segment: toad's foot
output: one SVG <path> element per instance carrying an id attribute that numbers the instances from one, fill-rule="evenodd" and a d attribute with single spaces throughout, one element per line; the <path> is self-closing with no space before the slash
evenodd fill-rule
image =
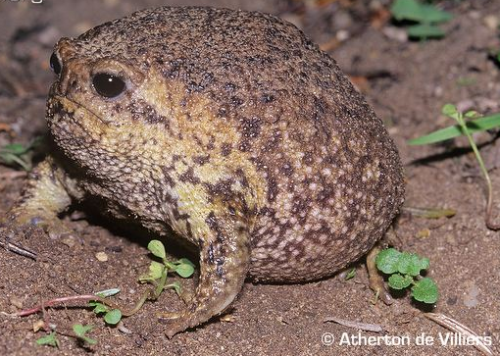
<path id="1" fill-rule="evenodd" d="M 28 230 L 34 228 L 38 228 L 42 229 L 53 239 L 73 234 L 73 230 L 69 227 L 55 215 L 51 216 L 43 211 L 34 211 L 18 208 L 10 210 L 5 219 L 0 222 L 0 246 L 10 251 L 24 256 L 29 258 L 36 259 L 37 253 L 15 241 L 17 237 L 25 235 Z"/>
<path id="2" fill-rule="evenodd" d="M 368 272 L 369 278 L 369 284 L 370 288 L 375 292 L 376 298 L 382 300 L 386 305 L 390 305 L 393 303 L 393 299 L 390 293 L 386 288 L 384 279 L 377 269 L 376 264 L 376 257 L 381 250 L 381 246 L 385 243 L 380 241 L 368 252 L 366 259 L 366 267 Z M 400 244 L 399 239 L 392 225 L 387 231 L 383 239 L 387 243 L 392 244 L 390 245 Z"/>
<path id="3" fill-rule="evenodd" d="M 169 319 L 166 335 L 170 338 L 179 332 L 198 325 L 208 320 L 213 316 L 221 314 L 231 303 L 240 291 L 248 271 L 250 254 L 249 249 L 247 228 L 239 225 L 232 221 L 223 226 L 222 222 L 214 227 L 217 238 L 200 243 L 200 279 L 194 296 L 185 310 L 177 313 L 165 313 L 158 316 L 163 319 Z"/>
<path id="4" fill-rule="evenodd" d="M 58 218 L 58 214 L 64 211 L 71 204 L 70 191 L 73 196 L 78 198 L 82 195 L 78 190 L 74 182 L 66 174 L 66 173 L 55 164 L 52 158 L 48 157 L 45 161 L 40 164 L 37 168 L 30 173 L 27 186 L 21 198 L 18 202 L 6 215 L 2 220 L 0 224 L 0 240 L 3 241 L 1 245 L 9 250 L 16 252 L 16 247 L 28 251 L 12 241 L 17 237 L 23 234 L 30 228 L 36 227 L 44 229 L 50 237 L 55 238 L 71 234 L 74 232 L 68 227 Z"/>

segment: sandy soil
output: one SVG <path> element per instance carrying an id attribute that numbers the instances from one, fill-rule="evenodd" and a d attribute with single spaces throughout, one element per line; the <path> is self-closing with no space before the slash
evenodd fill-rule
<path id="1" fill-rule="evenodd" d="M 468 326 L 480 335 L 491 337 L 493 350 L 500 351 L 500 233 L 487 230 L 484 221 L 485 189 L 476 163 L 462 138 L 450 143 L 425 147 L 409 147 L 407 140 L 452 123 L 438 113 L 445 102 L 457 103 L 463 110 L 473 108 L 485 114 L 500 111 L 500 68 L 491 58 L 491 50 L 500 50 L 499 31 L 493 22 L 500 18 L 500 1 L 447 1 L 441 4 L 456 16 L 445 27 L 447 34 L 441 41 L 411 42 L 399 37 L 401 31 L 386 20 L 387 1 L 263 1 L 154 1 L 65 1 L 45 0 L 39 6 L 27 1 L 0 1 L 0 125 L 11 128 L 16 137 L 0 131 L 0 147 L 11 142 L 26 142 L 45 132 L 44 103 L 52 77 L 47 65 L 52 46 L 61 36 L 74 36 L 93 26 L 145 7 L 163 4 L 197 4 L 249 9 L 273 13 L 297 24 L 336 59 L 364 93 L 378 114 L 386 123 L 400 150 L 406 169 L 408 206 L 457 209 L 457 215 L 451 219 L 427 220 L 402 214 L 397 225 L 401 248 L 429 257 L 431 261 L 430 275 L 437 281 L 442 297 L 433 311 L 448 315 Z M 165 337 L 162 326 L 154 316 L 157 311 L 182 307 L 182 301 L 172 292 L 165 292 L 157 303 L 146 303 L 140 314 L 124 320 L 122 328 L 108 327 L 88 309 L 68 307 L 48 310 L 47 315 L 60 331 L 69 330 L 74 322 L 97 326 L 91 334 L 100 343 L 86 348 L 72 338 L 60 335 L 61 347 L 56 349 L 34 345 L 43 332 L 33 333 L 33 324 L 42 318 L 40 314 L 17 320 L 0 315 L 0 355 L 336 355 L 480 355 L 479 351 L 469 346 L 443 346 L 438 337 L 448 331 L 427 319 L 407 295 L 399 296 L 391 306 L 371 303 L 373 296 L 367 285 L 367 276 L 363 264 L 358 262 L 356 278 L 346 281 L 341 276 L 302 285 L 256 285 L 248 283 L 228 314 L 194 330 L 180 334 L 170 340 Z M 30 231 L 18 240 L 43 256 L 39 261 L 33 261 L 0 249 L 0 311 L 11 313 L 55 297 L 92 292 L 114 287 L 121 288 L 120 303 L 132 303 L 145 287 L 137 283 L 137 276 L 145 271 L 150 260 L 146 248 L 150 235 L 100 218 L 79 207 L 65 219 L 77 232 L 77 239 L 53 240 L 40 231 Z M 381 325 L 389 337 L 408 335 L 411 345 L 352 346 L 339 344 L 342 335 L 357 335 L 359 330 L 322 321 L 327 317 Z M 496 211 L 500 211 L 499 145 L 497 131 L 474 136 L 481 143 L 496 192 Z M 11 168 L 0 165 L 0 215 L 8 209 L 19 195 L 26 176 Z M 424 333 L 430 336 L 435 345 L 416 346 L 416 338 Z M 97 252 L 105 252 L 109 260 L 100 263 L 96 257 Z M 337 340 L 330 346 L 324 335 L 333 335 Z M 184 281 L 187 291 L 193 287 L 191 281 Z M 361 331 L 364 336 L 384 335 Z"/>

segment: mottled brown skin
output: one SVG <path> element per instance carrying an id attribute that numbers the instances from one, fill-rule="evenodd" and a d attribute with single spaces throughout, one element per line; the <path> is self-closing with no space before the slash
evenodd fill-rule
<path id="1" fill-rule="evenodd" d="M 201 276 L 195 295 L 187 309 L 174 315 L 167 331 L 169 336 L 199 324 L 224 311 L 240 290 L 247 275 L 257 281 L 296 282 L 315 280 L 332 274 L 365 254 L 384 233 L 403 202 L 404 189 L 401 163 L 395 146 L 378 118 L 329 56 L 321 51 L 294 26 L 270 15 L 222 9 L 189 7 L 177 8 L 164 7 L 136 12 L 128 17 L 101 25 L 74 39 L 62 38 L 54 48 L 63 69 L 51 88 L 46 115 L 53 139 L 58 149 L 35 170 L 20 204 L 7 215 L 12 226 L 35 222 L 58 235 L 66 231 L 57 216 L 75 200 L 88 198 L 106 202 L 108 211 L 118 217 L 136 220 L 144 226 L 161 234 L 167 233 L 169 226 L 179 235 L 196 245 L 200 251 Z M 98 73 L 115 74 L 127 83 L 126 92 L 110 100 L 97 94 L 91 78 Z"/>

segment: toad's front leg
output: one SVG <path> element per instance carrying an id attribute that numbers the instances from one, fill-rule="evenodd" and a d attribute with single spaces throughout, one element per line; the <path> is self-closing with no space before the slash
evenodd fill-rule
<path id="1" fill-rule="evenodd" d="M 71 197 L 80 197 L 84 195 L 78 188 L 76 182 L 70 178 L 64 170 L 56 162 L 52 157 L 49 156 L 31 172 L 27 183 L 23 193 L 19 201 L 7 212 L 6 216 L 2 218 L 2 227 L 0 230 L 0 236 L 8 240 L 24 229 L 30 226 L 35 226 L 43 228 L 50 236 L 59 236 L 71 232 L 58 217 L 58 214 L 64 211 L 71 203 Z M 10 246 L 7 242 L 4 246 Z"/>
<path id="2" fill-rule="evenodd" d="M 199 236 L 198 241 L 200 252 L 200 278 L 194 297 L 189 303 L 187 308 L 174 316 L 168 313 L 159 316 L 163 318 L 172 319 L 169 324 L 166 333 L 169 338 L 177 333 L 198 325 L 223 312 L 232 302 L 240 291 L 248 271 L 250 258 L 248 231 L 248 225 L 236 217 L 229 214 L 223 214 L 217 215 L 212 212 L 206 219 L 208 229 L 203 229 L 207 236 Z"/>

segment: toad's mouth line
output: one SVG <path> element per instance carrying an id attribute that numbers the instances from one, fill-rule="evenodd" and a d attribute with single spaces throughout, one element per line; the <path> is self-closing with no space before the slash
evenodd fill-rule
<path id="1" fill-rule="evenodd" d="M 67 96 L 61 95 L 57 95 L 57 94 L 53 96 L 53 97 L 60 102 L 64 108 L 64 104 L 63 104 L 65 100 L 70 102 L 80 108 L 80 109 L 84 110 L 92 116 L 96 118 L 97 120 L 106 125 L 110 125 L 112 123 L 109 121 L 107 121 L 86 106 L 73 99 L 72 99 Z"/>

